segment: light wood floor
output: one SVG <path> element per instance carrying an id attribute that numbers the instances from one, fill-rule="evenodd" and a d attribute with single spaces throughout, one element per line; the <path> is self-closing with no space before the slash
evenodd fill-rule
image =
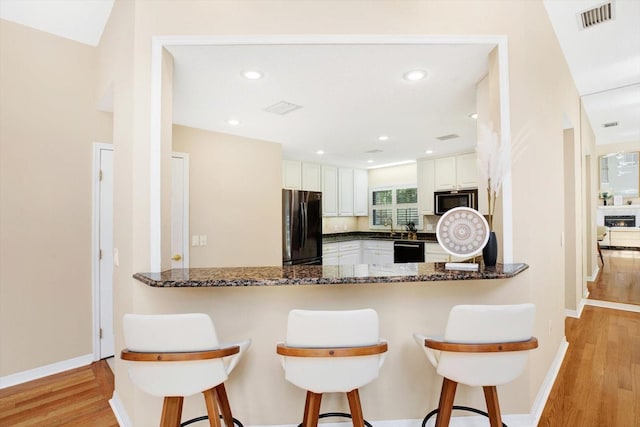
<path id="1" fill-rule="evenodd" d="M 583 311 L 580 319 L 567 318 L 565 322 L 567 339 L 570 344 L 559 374 L 546 405 L 539 426 L 564 427 L 601 427 L 605 426 L 626 427 L 640 427 L 640 313 L 629 312 L 586 306 Z"/>
<path id="2" fill-rule="evenodd" d="M 35 426 L 42 427 L 65 426 L 90 427 L 117 427 L 118 424 L 108 402 L 114 391 L 114 379 L 113 374 L 105 361 L 100 361 L 88 366 L 72 370 L 45 378 L 0 390 L 0 426 L 4 427 Z"/>
<path id="3" fill-rule="evenodd" d="M 632 250 L 613 250 L 603 249 L 604 265 L 600 264 L 601 270 L 596 281 L 588 283 L 589 299 L 640 305 L 640 251 Z"/>

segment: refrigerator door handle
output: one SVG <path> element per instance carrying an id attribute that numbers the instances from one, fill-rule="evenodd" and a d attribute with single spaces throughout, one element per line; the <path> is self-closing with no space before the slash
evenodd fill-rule
<path id="1" fill-rule="evenodd" d="M 303 202 L 302 204 L 303 220 L 302 225 L 303 229 L 302 236 L 302 247 L 303 249 L 306 244 L 307 233 L 308 227 L 308 222 L 307 215 L 308 217 L 307 207 L 307 203 Z"/>

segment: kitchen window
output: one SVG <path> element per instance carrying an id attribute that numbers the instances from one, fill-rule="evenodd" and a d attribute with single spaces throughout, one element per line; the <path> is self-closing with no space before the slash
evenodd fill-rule
<path id="1" fill-rule="evenodd" d="M 418 194 L 416 185 L 409 185 L 407 186 L 383 187 L 371 188 L 369 212 L 370 223 L 369 225 L 371 229 L 390 229 L 393 223 L 393 230 L 406 230 L 406 226 L 412 222 L 418 230 L 423 228 L 423 219 L 418 210 Z"/>

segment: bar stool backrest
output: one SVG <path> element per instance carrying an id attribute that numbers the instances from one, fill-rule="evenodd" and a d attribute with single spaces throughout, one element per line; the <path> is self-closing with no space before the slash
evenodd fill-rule
<path id="1" fill-rule="evenodd" d="M 378 314 L 372 309 L 327 311 L 317 310 L 293 310 L 289 313 L 286 340 L 286 346 L 309 348 L 352 347 L 375 345 L 380 343 Z M 384 354 L 362 356 L 340 357 L 283 357 L 282 361 L 286 379 L 297 386 L 315 393 L 336 392 L 347 392 L 358 388 L 374 380 L 378 376 L 379 370 L 384 360 Z"/>
<path id="2" fill-rule="evenodd" d="M 208 315 L 200 313 L 191 313 L 187 314 L 155 315 L 126 314 L 123 319 L 123 324 L 125 345 L 130 351 L 141 352 L 191 352 L 216 349 L 220 346 L 212 320 Z M 156 396 L 189 396 L 209 389 L 224 382 L 229 375 L 222 358 L 205 360 L 170 362 L 127 362 L 129 375 L 134 384 L 149 394 Z"/>
<path id="3" fill-rule="evenodd" d="M 535 315 L 535 306 L 531 304 L 518 304 L 516 305 L 460 305 L 453 307 L 449 315 L 444 337 L 444 341 L 460 343 L 492 343 L 525 341 L 532 337 Z M 517 351 L 486 353 L 443 352 L 435 356 L 438 362 L 436 367 L 439 374 L 454 381 L 472 386 L 499 385 L 510 382 L 521 374 L 526 364 L 528 356 L 528 351 Z"/>

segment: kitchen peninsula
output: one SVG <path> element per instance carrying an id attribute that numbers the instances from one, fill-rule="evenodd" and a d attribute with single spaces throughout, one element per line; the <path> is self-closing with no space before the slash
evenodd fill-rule
<path id="1" fill-rule="evenodd" d="M 422 282 L 465 280 L 500 279 L 511 278 L 527 269 L 529 265 L 521 263 L 504 265 L 499 264 L 494 268 L 482 268 L 478 271 L 449 270 L 445 268 L 445 263 L 410 263 L 406 264 L 394 264 L 372 265 L 364 264 L 333 266 L 306 265 L 263 267 L 243 267 L 174 269 L 159 273 L 135 273 L 134 278 L 152 287 L 235 287 L 258 286 L 326 285 L 382 283 Z"/>

